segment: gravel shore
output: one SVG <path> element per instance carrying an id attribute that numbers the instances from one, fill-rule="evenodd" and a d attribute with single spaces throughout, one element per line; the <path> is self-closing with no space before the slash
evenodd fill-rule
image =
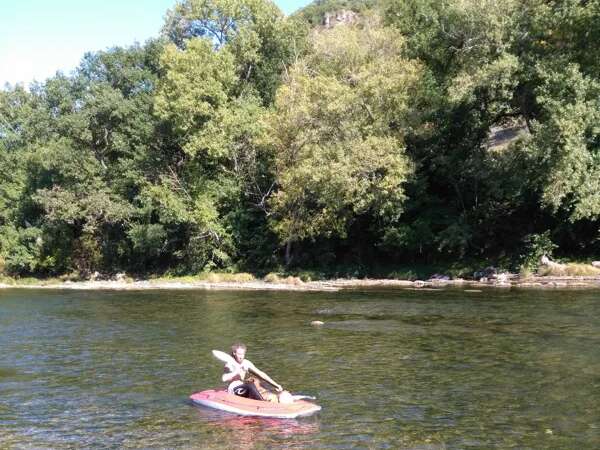
<path id="1" fill-rule="evenodd" d="M 393 288 L 423 290 L 449 288 L 463 288 L 467 291 L 477 289 L 493 287 L 500 288 L 509 288 L 513 287 L 524 288 L 600 288 L 600 277 L 530 277 L 523 279 L 515 278 L 508 280 L 484 280 L 478 281 L 458 279 L 452 280 L 435 280 L 417 281 L 385 279 L 337 279 L 325 281 L 316 281 L 302 282 L 297 279 L 294 283 L 266 282 L 262 280 L 239 282 L 177 281 L 161 281 L 145 280 L 123 281 L 106 280 L 86 281 L 45 282 L 41 279 L 38 283 L 18 284 L 0 284 L 0 288 L 41 289 L 105 290 L 136 290 L 179 289 L 234 290 L 268 290 L 291 291 L 337 291 L 345 289 L 376 288 Z"/>

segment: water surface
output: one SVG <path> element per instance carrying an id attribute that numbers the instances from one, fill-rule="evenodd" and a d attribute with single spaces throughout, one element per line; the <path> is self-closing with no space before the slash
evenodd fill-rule
<path id="1" fill-rule="evenodd" d="M 340 293 L 280 292 L 137 291 L 129 292 L 23 290 L 0 290 L 0 448 L 110 448 L 301 449 L 400 448 L 423 449 L 510 448 L 600 449 L 600 292 L 511 290 L 477 292 L 394 290 L 345 291 Z M 211 349 L 225 350 L 238 339 L 248 344 L 248 358 L 293 392 L 316 395 L 323 410 L 317 416 L 296 420 L 274 420 L 242 418 L 189 405 L 189 393 L 218 386 L 222 365 L 209 355 Z M 312 319 L 326 322 L 321 328 L 309 325 Z"/>

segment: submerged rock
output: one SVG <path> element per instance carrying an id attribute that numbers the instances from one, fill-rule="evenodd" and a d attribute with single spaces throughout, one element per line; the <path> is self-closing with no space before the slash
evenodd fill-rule
<path id="1" fill-rule="evenodd" d="M 381 320 L 360 319 L 356 320 L 345 320 L 327 323 L 327 328 L 329 328 L 354 332 L 379 332 L 388 333 L 392 332 L 405 331 L 409 328 L 407 325 L 395 320 Z"/>

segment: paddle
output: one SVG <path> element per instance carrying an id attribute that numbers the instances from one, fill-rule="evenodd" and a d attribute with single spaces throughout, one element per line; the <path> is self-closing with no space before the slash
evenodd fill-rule
<path id="1" fill-rule="evenodd" d="M 241 368 L 241 365 L 237 362 L 233 356 L 227 353 L 217 350 L 212 350 L 213 356 L 222 362 L 231 364 L 235 367 Z M 292 395 L 294 400 L 298 400 L 307 399 L 313 400 L 317 399 L 313 396 L 303 395 L 299 394 L 297 395 Z"/>
<path id="2" fill-rule="evenodd" d="M 228 363 L 232 364 L 236 367 L 237 367 L 241 368 L 240 364 L 229 354 L 218 350 L 212 350 L 212 355 L 224 363 Z"/>
<path id="3" fill-rule="evenodd" d="M 225 363 L 231 364 L 235 367 L 242 369 L 241 365 L 237 362 L 233 356 L 224 352 L 217 350 L 212 350 L 212 353 L 216 358 Z M 254 373 L 254 371 L 251 372 L 258 376 L 258 374 Z M 268 383 L 267 379 L 262 381 L 267 381 Z"/>

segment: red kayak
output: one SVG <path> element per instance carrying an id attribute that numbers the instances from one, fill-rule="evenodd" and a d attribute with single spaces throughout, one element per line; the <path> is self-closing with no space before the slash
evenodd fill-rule
<path id="1" fill-rule="evenodd" d="M 207 390 L 192 394 L 190 398 L 193 403 L 215 409 L 246 416 L 254 416 L 276 418 L 288 418 L 290 419 L 309 415 L 321 410 L 320 406 L 304 400 L 297 400 L 292 403 L 286 404 L 250 399 L 230 394 L 225 390 Z"/>

